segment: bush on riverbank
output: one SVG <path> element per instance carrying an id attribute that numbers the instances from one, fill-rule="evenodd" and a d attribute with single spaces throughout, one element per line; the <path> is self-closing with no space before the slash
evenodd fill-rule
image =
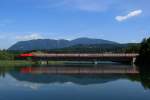
<path id="1" fill-rule="evenodd" d="M 24 52 L 18 51 L 10 51 L 4 50 L 0 50 L 0 60 L 15 60 L 15 57 L 20 54 Z"/>
<path id="2" fill-rule="evenodd" d="M 14 55 L 11 53 L 7 51 L 3 50 L 4 51 L 0 51 L 0 60 L 13 60 L 14 59 Z"/>

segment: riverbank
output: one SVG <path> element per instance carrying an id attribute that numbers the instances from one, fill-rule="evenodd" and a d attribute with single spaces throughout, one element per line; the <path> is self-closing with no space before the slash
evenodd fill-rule
<path id="1" fill-rule="evenodd" d="M 66 61 L 47 61 L 49 62 L 43 61 L 36 61 L 36 62 L 25 60 L 0 60 L 0 67 L 3 67 L 7 66 L 5 67 L 12 66 L 26 66 L 39 65 L 59 65 L 69 63 Z"/>
<path id="2" fill-rule="evenodd" d="M 109 62 L 104 62 L 100 61 L 102 62 L 97 62 L 96 64 L 94 62 L 82 61 L 36 61 L 36 62 L 25 60 L 0 60 L 0 67 L 4 67 L 7 66 L 5 67 L 12 66 L 26 66 L 41 65 L 71 65 L 69 64 L 74 65 L 79 65 L 77 64 L 84 65 L 93 65 L 94 64 L 95 65 L 100 64 L 111 64 L 109 63 L 114 64 L 118 64 L 120 63 L 112 62 L 107 61 Z"/>
<path id="3" fill-rule="evenodd" d="M 0 60 L 0 67 L 11 66 L 29 66 L 35 64 L 34 62 L 28 61 L 24 61 L 10 60 Z"/>

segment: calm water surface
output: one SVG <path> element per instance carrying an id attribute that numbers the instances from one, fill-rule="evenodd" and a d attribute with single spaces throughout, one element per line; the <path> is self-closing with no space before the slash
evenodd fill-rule
<path id="1" fill-rule="evenodd" d="M 0 100 L 150 100 L 150 87 L 149 83 L 150 77 L 145 75 L 146 76 L 141 76 L 141 74 L 136 72 L 134 67 L 129 65 L 111 64 L 106 64 L 102 65 L 75 65 L 43 66 L 40 67 L 36 66 L 31 67 L 27 66 L 23 67 L 0 67 Z M 89 70 L 92 70 L 93 73 L 89 73 Z M 73 70 L 77 70 L 74 73 Z M 95 75 L 94 72 L 98 72 Z M 129 72 L 131 73 L 127 74 L 125 74 Z M 93 69 L 90 68 L 92 67 Z"/>

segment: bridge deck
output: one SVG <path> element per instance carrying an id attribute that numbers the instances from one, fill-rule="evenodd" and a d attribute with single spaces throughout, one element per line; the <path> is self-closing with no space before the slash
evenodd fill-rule
<path id="1" fill-rule="evenodd" d="M 35 54 L 37 53 L 33 54 L 33 56 L 38 57 L 136 57 L 140 54 L 128 54 L 130 53 L 124 54 L 119 53 L 115 54 L 110 54 L 112 53 L 108 54 L 110 53 L 106 54 L 108 53 L 100 54 L 101 53 L 90 54 Z"/>
<path id="2" fill-rule="evenodd" d="M 113 53 L 115 54 L 111 53 L 102 53 L 104 54 L 100 53 L 88 54 L 87 53 L 73 54 L 58 54 L 54 53 L 56 54 L 52 53 L 54 54 L 50 53 L 52 54 L 40 53 L 32 53 L 30 54 L 22 54 L 18 57 L 21 58 L 25 59 L 24 58 L 32 57 L 32 59 L 37 61 L 38 60 L 42 60 L 47 61 L 49 60 L 60 61 L 64 60 L 62 61 L 100 61 L 98 60 L 103 61 L 108 61 L 119 62 L 117 61 L 122 62 L 129 62 L 133 61 L 133 58 L 135 58 L 140 54 L 132 53 Z"/>

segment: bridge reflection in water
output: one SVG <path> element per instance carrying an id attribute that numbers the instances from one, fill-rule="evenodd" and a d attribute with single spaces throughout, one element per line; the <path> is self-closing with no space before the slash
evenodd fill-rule
<path id="1" fill-rule="evenodd" d="M 130 75 L 131 76 L 138 76 L 139 74 L 138 70 L 130 65 L 123 65 L 103 64 L 105 65 L 89 66 L 83 66 L 79 65 L 79 66 L 76 65 L 72 66 L 68 65 L 59 66 L 61 65 L 53 66 L 44 66 L 38 67 L 40 66 L 28 67 L 21 67 L 14 71 L 10 71 L 9 74 L 14 78 L 19 81 L 24 81 L 32 83 L 46 84 L 59 83 L 66 83 L 71 82 L 77 84 L 83 85 L 94 84 L 100 84 L 113 81 L 120 79 L 128 79 Z"/>
<path id="2" fill-rule="evenodd" d="M 24 73 L 40 74 L 138 74 L 139 72 L 136 67 L 128 67 L 124 65 L 117 67 L 110 66 L 112 67 L 107 66 L 109 67 L 61 67 L 63 66 L 59 67 L 60 66 L 56 67 L 25 67 L 21 69 L 21 72 Z"/>

